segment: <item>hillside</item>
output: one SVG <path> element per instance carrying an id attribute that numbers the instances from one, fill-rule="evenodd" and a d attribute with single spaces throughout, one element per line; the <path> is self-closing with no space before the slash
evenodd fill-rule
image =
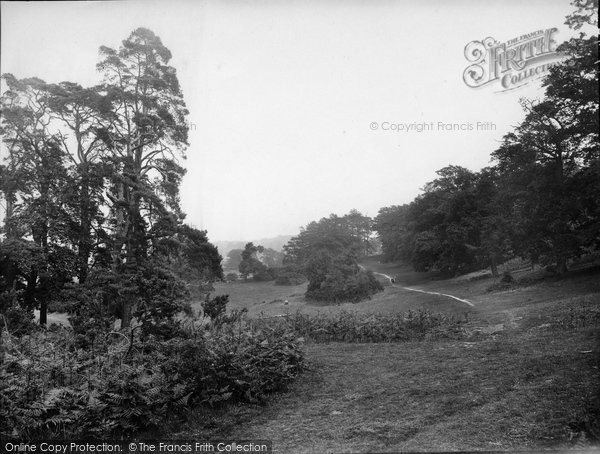
<path id="1" fill-rule="evenodd" d="M 251 316 L 303 313 L 324 315 L 349 310 L 367 313 L 391 314 L 418 308 L 453 313 L 468 313 L 467 337 L 460 339 L 439 339 L 417 342 L 374 344 L 346 343 L 308 344 L 306 350 L 311 367 L 287 394 L 274 397 L 266 407 L 242 405 L 226 411 L 211 431 L 198 433 L 194 423 L 185 429 L 185 436 L 229 436 L 273 439 L 275 452 L 296 453 L 323 452 L 369 452 L 544 449 L 590 448 L 600 442 L 600 403 L 597 392 L 600 381 L 600 271 L 596 268 L 582 269 L 560 278 L 542 280 L 497 291 L 489 291 L 496 282 L 493 278 L 435 280 L 401 265 L 366 262 L 375 271 L 396 276 L 397 287 L 390 284 L 370 301 L 357 304 L 321 305 L 306 301 L 303 296 L 304 286 L 284 287 L 255 282 L 223 284 L 216 291 L 231 294 L 232 307 L 249 307 Z M 460 296 L 474 302 L 472 307 L 450 298 L 402 290 L 402 285 Z"/>
<path id="2" fill-rule="evenodd" d="M 232 249 L 243 249 L 248 242 L 252 242 L 256 245 L 261 245 L 266 248 L 270 248 L 279 251 L 283 250 L 283 246 L 292 238 L 292 235 L 277 235 L 279 236 L 248 241 L 232 240 L 212 241 L 213 244 L 218 247 L 219 252 L 224 259 Z"/>

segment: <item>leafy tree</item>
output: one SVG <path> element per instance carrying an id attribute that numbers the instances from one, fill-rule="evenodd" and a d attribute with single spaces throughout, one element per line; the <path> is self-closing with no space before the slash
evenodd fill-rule
<path id="1" fill-rule="evenodd" d="M 188 129 L 185 118 L 188 113 L 183 100 L 175 69 L 168 64 L 171 58 L 171 53 L 154 33 L 148 29 L 138 28 L 126 39 L 118 51 L 105 46 L 100 48 L 102 59 L 97 68 L 106 76 L 102 94 L 110 100 L 110 108 L 105 117 L 106 127 L 97 131 L 111 154 L 113 167 L 111 186 L 107 195 L 111 202 L 112 246 L 114 272 L 125 273 L 144 265 L 152 249 L 161 239 L 172 235 L 183 216 L 179 207 L 178 189 L 184 171 L 177 161 L 177 155 L 183 158 L 183 150 L 186 146 Z M 124 300 L 122 318 L 122 326 L 129 327 L 132 306 Z"/>
<path id="2" fill-rule="evenodd" d="M 574 12 L 567 16 L 566 24 L 571 28 L 577 30 L 586 24 L 592 25 L 598 27 L 598 0 L 574 0 L 570 3 L 577 8 Z"/>
<path id="3" fill-rule="evenodd" d="M 369 298 L 374 294 L 383 290 L 382 284 L 374 277 L 373 273 L 361 269 L 351 255 L 339 256 L 333 256 L 324 249 L 312 255 L 306 266 L 308 280 L 309 280 L 306 297 L 311 299 L 335 302 L 345 301 L 356 302 Z"/>
<path id="4" fill-rule="evenodd" d="M 505 135 L 499 148 L 491 154 L 495 165 L 476 174 L 458 166 L 449 166 L 438 171 L 438 178 L 425 185 L 423 193 L 407 206 L 382 208 L 375 221 L 375 227 L 381 240 L 385 259 L 411 261 L 415 269 L 422 271 L 438 270 L 454 274 L 489 265 L 494 276 L 498 276 L 498 264 L 510 256 L 528 257 L 532 263 L 554 263 L 557 271 L 566 272 L 568 260 L 600 247 L 600 171 L 598 69 L 598 36 L 581 34 L 558 47 L 567 57 L 562 63 L 553 66 L 544 81 L 545 97 L 540 101 L 521 100 L 526 117 L 513 131 Z M 588 24 L 597 26 L 597 1 L 587 2 L 575 0 L 576 11 L 567 18 L 567 23 L 576 30 Z"/>
<path id="5" fill-rule="evenodd" d="M 242 257 L 243 249 L 233 249 L 228 252 L 227 256 L 226 267 L 229 269 L 238 269 L 240 264 L 242 260 Z"/>
<path id="6" fill-rule="evenodd" d="M 107 114 L 110 107 L 107 97 L 100 95 L 98 88 L 83 88 L 77 84 L 69 82 L 63 82 L 57 85 L 49 85 L 49 105 L 51 109 L 51 117 L 59 121 L 66 131 L 59 129 L 57 134 L 74 167 L 71 173 L 71 187 L 68 193 L 70 197 L 66 201 L 73 211 L 72 217 L 74 223 L 73 227 L 76 237 L 75 242 L 78 258 L 78 279 L 82 284 L 87 277 L 93 248 L 98 245 L 105 233 L 103 227 L 105 219 L 101 209 L 104 203 L 103 194 L 105 187 L 105 179 L 109 176 L 110 170 L 106 163 L 107 152 L 99 132 L 105 127 L 101 118 Z"/>
<path id="7" fill-rule="evenodd" d="M 221 266 L 222 258 L 215 246 L 209 242 L 206 231 L 200 230 L 185 224 L 179 226 L 176 234 L 171 238 L 162 240 L 160 243 L 162 251 L 166 254 L 170 254 L 170 259 L 172 263 L 171 267 L 175 273 L 188 282 L 195 281 L 208 282 L 212 282 L 223 279 L 223 270 Z"/>
<path id="8" fill-rule="evenodd" d="M 184 216 L 179 206 L 179 187 L 184 171 L 179 162 L 187 143 L 186 111 L 174 68 L 168 65 L 172 55 L 154 33 L 146 29 L 136 29 L 117 51 L 103 46 L 98 69 L 104 74 L 104 84 L 86 89 L 75 83 L 48 84 L 37 78 L 19 80 L 7 73 L 3 77 L 8 88 L 2 95 L 2 136 L 9 158 L 0 167 L 0 189 L 7 206 L 3 234 L 0 287 L 11 305 L 17 304 L 30 311 L 40 306 L 40 322 L 45 323 L 47 305 L 56 297 L 75 302 L 70 306 L 81 317 L 103 314 L 109 318 L 118 310 L 124 328 L 128 326 L 133 312 L 145 326 L 156 325 L 160 316 L 169 321 L 183 296 L 180 277 L 175 271 L 192 270 L 200 280 L 222 279 L 219 252 L 209 243 L 204 232 L 182 225 Z M 87 284 L 90 274 L 95 277 Z"/>
<path id="9" fill-rule="evenodd" d="M 309 281 L 306 296 L 313 299 L 332 301 L 358 301 L 368 298 L 383 288 L 374 276 L 361 269 L 358 264 L 358 258 L 365 253 L 367 236 L 363 217 L 358 212 L 352 213 L 347 217 L 340 217 L 333 214 L 316 222 L 312 222 L 302 229 L 299 235 L 291 239 L 284 247 L 287 279 L 282 276 L 281 283 L 295 283 L 294 268 L 303 270 Z"/>
<path id="10" fill-rule="evenodd" d="M 277 251 L 271 248 L 263 248 L 262 252 L 258 253 L 258 259 L 268 268 L 277 268 L 281 266 L 283 262 L 284 256 L 284 252 Z"/>
<path id="11" fill-rule="evenodd" d="M 501 189 L 502 185 L 497 170 L 493 168 L 484 168 L 478 175 L 478 181 L 476 189 L 479 218 L 477 220 L 480 237 L 478 257 L 478 262 L 489 265 L 493 276 L 499 278 L 498 265 L 514 255 L 513 244 L 511 240 L 514 236 L 514 229 L 507 214 L 511 212 L 512 202 Z"/>
<path id="12" fill-rule="evenodd" d="M 242 253 L 242 259 L 239 266 L 239 271 L 242 277 L 245 279 L 252 274 L 256 278 L 263 280 L 266 276 L 267 268 L 257 257 L 258 253 L 262 253 L 265 249 L 261 246 L 254 246 L 253 242 L 246 243 L 246 245 Z"/>
<path id="13" fill-rule="evenodd" d="M 297 264 L 302 265 L 310 258 L 313 253 L 323 250 L 327 251 L 332 255 L 338 255 L 346 253 L 350 253 L 357 257 L 359 256 L 364 246 L 361 240 L 350 227 L 346 220 L 334 214 L 327 218 L 323 218 L 317 222 L 312 222 L 302 229 L 299 235 L 291 239 L 284 247 L 285 258 L 283 263 L 290 264 Z"/>
<path id="14" fill-rule="evenodd" d="M 69 214 L 65 211 L 63 202 L 69 183 L 69 177 L 66 165 L 66 155 L 57 137 L 50 129 L 50 112 L 48 86 L 44 81 L 34 78 L 20 80 L 7 73 L 3 77 L 9 89 L 2 96 L 2 134 L 8 149 L 8 166 L 4 167 L 2 185 L 8 205 L 6 225 L 9 238 L 30 238 L 37 248 L 30 248 L 40 255 L 31 265 L 27 272 L 23 303 L 29 309 L 40 306 L 40 323 L 45 325 L 47 318 L 47 307 L 63 269 L 67 266 L 68 254 L 63 254 L 61 244 L 67 243 L 70 237 Z"/>
<path id="15" fill-rule="evenodd" d="M 348 214 L 344 215 L 342 219 L 347 224 L 348 228 L 352 233 L 353 235 L 362 246 L 360 252 L 361 255 L 366 256 L 372 253 L 371 235 L 373 230 L 373 220 L 369 217 L 364 215 L 357 210 L 353 209 Z"/>
<path id="16" fill-rule="evenodd" d="M 515 243 L 520 251 L 527 251 L 534 260 L 540 255 L 545 261 L 554 261 L 559 272 L 566 272 L 568 259 L 580 255 L 585 248 L 597 248 L 599 243 L 598 218 L 600 214 L 598 199 L 600 193 L 598 164 L 600 157 L 598 142 L 598 50 L 597 36 L 586 38 L 582 36 L 558 47 L 569 55 L 566 60 L 553 68 L 545 80 L 546 96 L 541 102 L 521 101 L 526 114 L 524 121 L 511 133 L 505 136 L 502 146 L 492 154 L 505 180 L 511 183 L 508 187 L 514 202 L 512 218 L 516 228 Z"/>
<path id="17" fill-rule="evenodd" d="M 424 192 L 409 205 L 381 209 L 375 221 L 375 225 L 382 240 L 385 260 L 409 260 L 417 271 L 435 270 L 451 274 L 466 272 L 482 266 L 490 266 L 493 274 L 498 275 L 497 267 L 510 252 L 510 230 L 499 214 L 498 208 L 505 205 L 498 196 L 498 177 L 494 168 L 487 168 L 477 173 L 458 166 L 449 166 L 437 171 L 439 177 L 425 185 Z"/>
<path id="18" fill-rule="evenodd" d="M 457 166 L 448 166 L 438 171 L 439 178 L 425 185 L 425 193 L 418 197 L 410 206 L 409 215 L 416 237 L 411 259 L 416 269 L 422 271 L 434 269 L 447 273 L 457 273 L 472 269 L 475 264 L 480 240 L 477 219 L 477 195 L 476 191 L 477 175 L 464 168 Z"/>
<path id="19" fill-rule="evenodd" d="M 408 223 L 408 215 L 409 205 L 404 205 L 399 206 L 383 207 L 379 211 L 374 221 L 374 229 L 381 240 L 383 256 L 384 261 L 405 260 L 410 260 L 412 249 L 412 242 L 411 233 Z"/>

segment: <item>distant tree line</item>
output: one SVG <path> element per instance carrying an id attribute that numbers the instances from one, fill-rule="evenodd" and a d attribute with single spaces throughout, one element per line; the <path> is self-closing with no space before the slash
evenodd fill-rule
<path id="1" fill-rule="evenodd" d="M 18 79 L 9 73 L 2 76 L 6 89 L 0 98 L 2 113 L 0 133 L 7 159 L 0 167 L 0 190 L 6 206 L 0 249 L 0 308 L 7 317 L 31 314 L 34 308 L 40 308 L 40 323 L 45 324 L 49 304 L 72 302 L 71 310 L 121 319 L 123 327 L 128 327 L 133 316 L 151 325 L 180 310 L 186 291 L 185 281 L 222 279 L 221 257 L 204 232 L 183 223 L 185 216 L 179 206 L 179 186 L 185 172 L 179 163 L 188 144 L 187 110 L 181 92 L 175 69 L 168 65 L 172 54 L 152 31 L 141 28 L 136 30 L 116 49 L 101 46 L 98 67 L 104 82 L 88 89 L 73 82 L 47 83 L 37 78 Z"/>
<path id="2" fill-rule="evenodd" d="M 492 154 L 494 165 L 474 173 L 460 166 L 450 165 L 438 171 L 438 178 L 426 184 L 422 194 L 409 204 L 382 208 L 374 221 L 386 260 L 403 260 L 409 262 L 419 271 L 435 270 L 455 274 L 490 266 L 493 275 L 497 275 L 497 265 L 510 258 L 521 257 L 531 260 L 532 264 L 543 264 L 560 273 L 566 271 L 570 260 L 598 250 L 600 245 L 600 171 L 598 97 L 598 36 L 581 35 L 559 46 L 558 51 L 565 53 L 566 59 L 552 68 L 543 83 L 545 95 L 541 101 L 520 100 L 526 116 L 514 130 L 504 136 L 500 145 Z M 597 26 L 597 2 L 575 2 L 577 10 L 566 22 L 576 30 L 587 22 Z"/>
<path id="3" fill-rule="evenodd" d="M 255 246 L 253 242 L 248 242 L 243 249 L 233 249 L 228 252 L 225 266 L 227 270 L 237 270 L 242 278 L 246 279 L 251 275 L 256 280 L 269 280 L 275 278 L 276 270 L 282 265 L 283 257 L 283 253 L 279 251 L 259 245 Z"/>

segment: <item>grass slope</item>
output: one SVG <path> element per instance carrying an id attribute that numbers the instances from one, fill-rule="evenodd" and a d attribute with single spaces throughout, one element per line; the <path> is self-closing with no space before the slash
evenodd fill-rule
<path id="1" fill-rule="evenodd" d="M 550 446 L 566 442 L 572 433 L 571 427 L 586 419 L 586 403 L 592 399 L 592 391 L 598 379 L 597 356 L 581 353 L 581 348 L 591 348 L 596 340 L 590 334 L 579 333 L 565 342 L 548 332 L 529 336 L 475 343 L 455 343 L 423 342 L 412 344 L 333 344 L 310 347 L 309 354 L 314 369 L 296 385 L 289 396 L 283 396 L 249 425 L 243 425 L 234 432 L 235 436 L 269 438 L 279 452 L 366 452 L 439 450 L 511 449 Z"/>
<path id="2" fill-rule="evenodd" d="M 491 293 L 486 290 L 494 280 L 432 280 L 401 267 L 372 264 L 371 269 L 405 279 L 408 285 L 469 298 L 477 304 L 470 308 L 450 299 L 403 291 L 390 287 L 370 301 L 354 305 L 319 306 L 303 299 L 303 286 L 285 287 L 255 283 L 236 283 L 220 289 L 231 295 L 233 307 L 250 307 L 250 314 L 300 311 L 314 313 L 351 308 L 363 312 L 390 313 L 420 307 L 436 310 L 470 312 L 470 327 L 477 335 L 468 341 L 435 341 L 389 344 L 311 344 L 306 347 L 311 369 L 292 386 L 289 393 L 276 396 L 265 406 L 240 406 L 226 409 L 216 416 L 198 416 L 197 422 L 183 429 L 181 436 L 259 438 L 273 440 L 276 452 L 291 453 L 318 452 L 373 452 L 471 450 L 509 450 L 533 448 L 569 448 L 577 443 L 589 447 L 591 438 L 600 436 L 600 338 L 600 279 L 597 271 L 575 273 L 565 279 L 557 279 Z"/>

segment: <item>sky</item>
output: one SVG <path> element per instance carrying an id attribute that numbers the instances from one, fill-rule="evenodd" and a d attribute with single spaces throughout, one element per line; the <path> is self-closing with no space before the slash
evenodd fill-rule
<path id="1" fill-rule="evenodd" d="M 490 164 L 490 156 L 503 136 L 523 119 L 519 98 L 541 98 L 540 80 L 504 92 L 498 83 L 476 88 L 467 87 L 462 76 L 469 63 L 465 57 L 465 46 L 472 41 L 492 37 L 502 43 L 539 30 L 557 28 L 554 38 L 558 44 L 574 34 L 563 22 L 572 9 L 568 0 L 447 0 L 399 1 L 327 0 L 142 1 L 46 2 L 1 2 L 1 72 L 21 77 L 37 76 L 52 84 L 67 80 L 93 86 L 101 80 L 95 68 L 100 45 L 116 48 L 136 27 L 148 27 L 156 33 L 171 51 L 188 110 L 190 131 L 181 200 L 189 224 L 208 231 L 210 240 L 251 240 L 298 232 L 299 227 L 332 213 L 343 214 L 354 208 L 373 217 L 381 207 L 409 203 L 440 168 L 454 163 L 475 171 Z"/>

